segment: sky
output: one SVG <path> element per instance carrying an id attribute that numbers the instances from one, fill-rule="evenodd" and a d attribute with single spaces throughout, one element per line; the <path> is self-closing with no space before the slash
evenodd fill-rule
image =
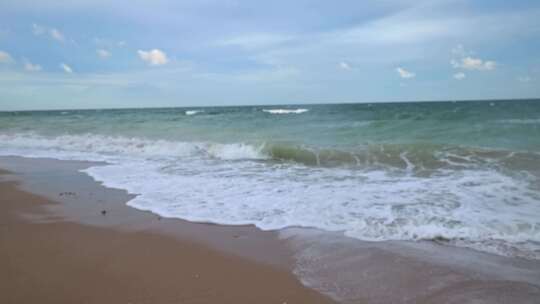
<path id="1" fill-rule="evenodd" d="M 167 0 L 65 0 L 1 0 L 0 5 L 0 110 L 100 108 L 192 106 L 221 105 L 329 103 L 532 98 L 540 98 L 540 0 L 428 0 L 298 1 L 198 0 L 189 1 Z"/>

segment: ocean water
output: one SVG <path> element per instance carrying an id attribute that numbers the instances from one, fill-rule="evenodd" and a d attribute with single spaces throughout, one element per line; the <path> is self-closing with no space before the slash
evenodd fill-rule
<path id="1" fill-rule="evenodd" d="M 10 112 L 0 112 L 0 154 L 76 160 L 106 161 L 109 165 L 92 167 L 84 171 L 106 186 L 123 189 L 138 195 L 128 203 L 132 207 L 153 212 L 162 216 L 222 224 L 252 224 L 266 231 L 293 227 L 310 227 L 342 233 L 352 238 L 370 241 L 401 240 L 432 240 L 506 256 L 540 259 L 540 100 L 509 100 L 505 101 L 262 106 L 101 110 Z"/>

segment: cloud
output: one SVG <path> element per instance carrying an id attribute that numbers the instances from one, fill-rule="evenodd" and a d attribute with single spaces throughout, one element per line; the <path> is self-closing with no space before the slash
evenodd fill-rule
<path id="1" fill-rule="evenodd" d="M 477 58 L 469 57 L 465 57 L 458 60 L 453 59 L 450 64 L 455 68 L 459 68 L 469 70 L 487 71 L 494 70 L 496 67 L 496 62 L 492 61 L 485 61 L 481 59 Z"/>
<path id="2" fill-rule="evenodd" d="M 108 51 L 103 49 L 97 49 L 96 52 L 99 57 L 103 59 L 106 59 L 112 56 L 111 52 Z"/>
<path id="3" fill-rule="evenodd" d="M 0 63 L 9 63 L 14 61 L 10 54 L 4 51 L 0 51 Z"/>
<path id="4" fill-rule="evenodd" d="M 65 42 L 65 37 L 62 32 L 55 28 L 50 28 L 36 24 L 32 24 L 32 31 L 34 35 L 39 36 L 47 34 L 48 35 L 53 39 L 60 42 Z"/>
<path id="5" fill-rule="evenodd" d="M 42 67 L 40 65 L 36 64 L 32 64 L 30 61 L 26 60 L 24 64 L 24 68 L 26 71 L 33 72 L 37 72 L 42 70 Z"/>
<path id="6" fill-rule="evenodd" d="M 154 66 L 163 65 L 167 63 L 169 61 L 166 54 L 162 51 L 158 49 L 153 49 L 149 51 L 138 50 L 137 52 L 139 56 L 142 60 L 147 62 L 149 64 Z"/>
<path id="7" fill-rule="evenodd" d="M 49 33 L 52 38 L 60 42 L 64 42 L 65 40 L 64 35 L 58 30 L 54 28 L 53 28 L 49 30 Z"/>
<path id="8" fill-rule="evenodd" d="M 458 80 L 462 80 L 466 78 L 466 74 L 462 72 L 457 72 L 459 73 L 455 73 L 453 76 L 454 79 Z"/>
<path id="9" fill-rule="evenodd" d="M 288 88 L 272 91 L 272 98 L 286 96 L 291 100 L 335 101 L 425 99 L 428 95 L 436 98 L 485 97 L 499 93 L 535 96 L 534 88 L 518 82 L 518 76 L 526 76 L 528 70 L 535 79 L 537 60 L 529 50 L 538 34 L 539 7 L 535 5 L 519 5 L 504 3 L 485 9 L 485 3 L 456 0 L 437 0 L 353 1 L 341 6 L 319 1 L 307 5 L 302 0 L 289 5 L 285 11 L 281 5 L 266 3 L 258 5 L 257 9 L 248 1 L 231 1 L 241 3 L 233 9 L 226 8 L 224 2 L 159 0 L 151 6 L 139 1 L 132 3 L 122 0 L 109 11 L 108 17 L 98 29 L 88 29 L 83 20 L 98 19 L 106 12 L 96 4 L 105 0 L 81 0 L 60 5 L 53 0 L 15 0 L 13 7 L 24 1 L 30 10 L 11 15 L 18 16 L 29 37 L 14 33 L 0 42 L 13 41 L 14 45 L 7 49 L 20 64 L 19 72 L 27 77 L 46 77 L 48 73 L 24 73 L 22 57 L 17 50 L 25 50 L 29 59 L 43 65 L 43 70 L 56 69 L 55 76 L 70 79 L 87 77 L 88 73 L 139 72 L 160 74 L 179 65 L 176 53 L 195 64 L 186 79 L 196 74 L 216 75 L 213 82 L 201 80 L 201 87 L 210 87 L 208 100 L 225 99 L 226 95 L 214 88 L 222 86 L 224 91 L 244 94 L 257 103 L 269 89 L 266 82 L 267 77 Z M 465 57 L 496 61 L 495 71 L 485 72 L 452 67 L 449 60 L 454 59 L 459 67 Z M 505 76 L 516 88 L 503 90 L 499 84 L 505 77 L 490 77 L 472 86 L 460 86 L 456 93 L 450 84 L 463 85 L 476 80 L 476 73 L 487 76 L 503 69 L 515 68 L 515 72 Z M 410 87 L 423 80 L 427 70 L 434 76 L 415 90 L 384 90 L 379 84 L 391 81 L 396 88 L 401 81 Z M 51 26 L 65 33 L 64 47 L 71 45 L 71 37 L 81 44 L 68 50 L 58 50 L 59 44 L 48 35 Z M 152 64 L 148 53 L 155 48 L 165 51 L 169 62 L 164 65 Z M 239 83 L 246 79 L 261 79 L 259 87 L 250 88 L 248 94 Z M 61 61 L 74 65 L 74 74 L 66 74 L 58 68 Z M 70 11 L 63 7 L 79 6 L 80 2 L 90 3 L 99 9 L 89 9 L 85 6 Z M 100 59 L 97 49 L 109 51 L 114 58 Z M 35 28 L 42 36 L 32 35 L 33 21 L 50 28 Z M 290 67 L 299 70 L 297 74 L 273 70 L 282 67 Z M 180 76 L 163 77 L 159 80 L 179 83 Z M 120 40 L 126 40 L 131 50 L 119 50 Z M 101 44 L 91 42 L 96 35 L 108 41 Z M 210 28 L 191 36 L 193 28 Z M 453 76 L 460 73 L 467 75 L 460 82 Z M 356 90 L 357 83 L 366 84 L 366 90 Z M 139 68 L 130 65 L 130 60 L 138 62 Z M 185 3 L 194 3 L 194 7 L 184 8 Z M 344 79 L 354 74 L 354 82 Z M 57 20 L 72 21 L 69 26 Z M 183 37 L 181 43 L 170 37 Z M 329 90 L 319 83 L 328 83 Z M 295 82 L 287 81 L 293 75 Z M 148 14 L 150 6 L 154 13 Z M 179 19 L 178 12 L 184 12 Z"/>
<path id="10" fill-rule="evenodd" d="M 482 71 L 486 71 L 495 70 L 497 63 L 494 61 L 485 61 L 479 58 L 475 58 L 470 56 L 474 53 L 473 52 L 467 51 L 463 45 L 459 44 L 451 50 L 452 54 L 458 57 L 458 59 L 452 59 L 450 63 L 454 68 L 458 69 L 473 70 Z M 461 73 L 455 74 L 457 75 Z"/>
<path id="11" fill-rule="evenodd" d="M 60 66 L 62 70 L 63 68 L 64 72 L 69 73 L 71 73 L 69 74 L 73 73 L 73 71 L 71 67 L 64 63 L 61 63 Z"/>
<path id="12" fill-rule="evenodd" d="M 345 62 L 340 62 L 338 65 L 340 69 L 347 70 L 351 70 L 352 68 L 349 63 Z"/>
<path id="13" fill-rule="evenodd" d="M 406 70 L 404 68 L 400 67 L 399 66 L 396 70 L 400 77 L 406 79 L 410 79 L 415 77 L 416 75 L 416 74 Z"/>

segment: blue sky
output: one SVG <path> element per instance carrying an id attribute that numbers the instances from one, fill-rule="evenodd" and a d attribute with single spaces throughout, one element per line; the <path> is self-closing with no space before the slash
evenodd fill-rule
<path id="1" fill-rule="evenodd" d="M 511 98 L 540 98 L 540 1 L 452 0 L 277 1 L 207 0 L 189 1 L 155 0 L 108 1 L 104 0 L 55 1 L 49 0 L 3 0 L 0 4 L 0 110 L 78 108 L 105 108 L 128 107 L 355 102 Z"/>

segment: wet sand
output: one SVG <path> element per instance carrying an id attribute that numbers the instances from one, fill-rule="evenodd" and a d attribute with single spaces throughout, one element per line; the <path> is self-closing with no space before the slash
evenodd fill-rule
<path id="1" fill-rule="evenodd" d="M 262 231 L 253 226 L 228 226 L 194 223 L 178 219 L 168 219 L 124 205 L 132 196 L 122 190 L 105 188 L 79 170 L 100 164 L 87 162 L 11 157 L 0 157 L 0 167 L 10 171 L 0 175 L 0 269 L 7 269 L 0 274 L 0 303 L 313 303 L 331 303 L 329 296 L 344 303 L 540 303 L 540 262 L 497 256 L 467 249 L 441 245 L 431 242 L 365 242 L 345 237 L 341 234 L 307 229 L 291 228 L 275 232 Z M 312 287 L 327 297 L 303 286 Z"/>
<path id="2" fill-rule="evenodd" d="M 17 182 L 9 181 L 4 170 L 0 187 L 0 303 L 205 303 L 332 303 L 329 299 L 303 286 L 292 274 L 281 267 L 240 257 L 223 251 L 218 251 L 202 244 L 148 231 L 129 231 L 110 227 L 85 225 L 73 221 L 66 217 L 51 213 L 47 208 L 60 208 L 62 204 L 18 189 Z M 73 191 L 64 191 L 61 196 L 76 196 Z M 106 218 L 112 215 L 99 213 L 96 217 Z"/>

